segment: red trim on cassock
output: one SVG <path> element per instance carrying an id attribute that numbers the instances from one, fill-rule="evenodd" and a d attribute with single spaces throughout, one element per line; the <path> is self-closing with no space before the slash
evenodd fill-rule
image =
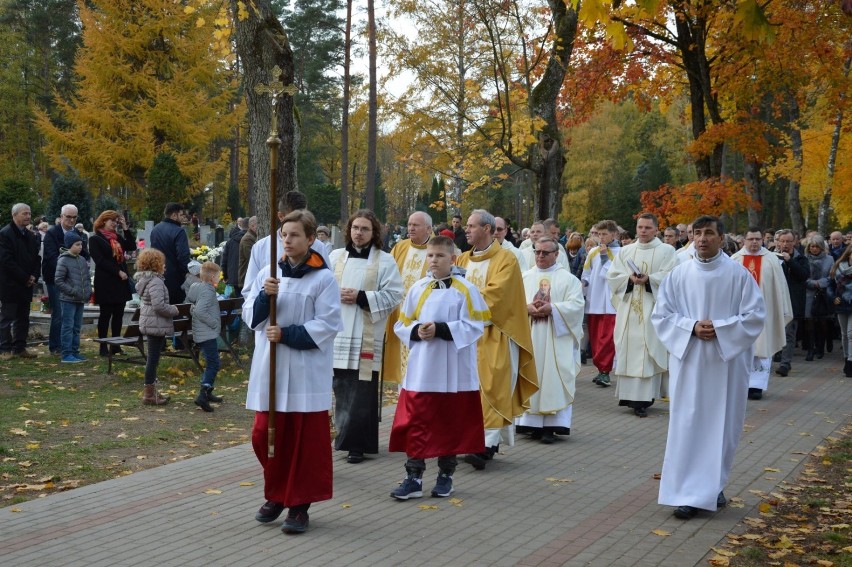
<path id="1" fill-rule="evenodd" d="M 268 459 L 267 435 L 268 412 L 256 412 L 252 435 L 252 443 L 256 456 L 263 467 L 265 499 L 280 503 L 288 507 L 332 499 L 333 477 L 329 415 L 327 411 L 302 413 L 294 412 L 276 412 L 275 457 Z"/>
<path id="2" fill-rule="evenodd" d="M 401 389 L 389 441 L 389 452 L 404 452 L 410 458 L 424 459 L 448 455 L 484 452 L 484 428 L 480 395 L 479 391 L 470 391 L 455 393 L 415 392 Z"/>
<path id="3" fill-rule="evenodd" d="M 613 335 L 614 331 L 616 316 L 613 314 L 588 314 L 587 319 L 590 340 L 592 348 L 593 362 L 596 368 L 603 373 L 610 373 L 613 367 L 615 352 Z"/>

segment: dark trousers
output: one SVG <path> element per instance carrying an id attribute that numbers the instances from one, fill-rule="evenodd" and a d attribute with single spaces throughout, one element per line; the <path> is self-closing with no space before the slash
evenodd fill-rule
<path id="1" fill-rule="evenodd" d="M 124 302 L 121 303 L 101 303 L 99 306 L 99 316 L 97 325 L 98 329 L 98 338 L 107 338 L 108 333 L 111 329 L 111 337 L 119 337 L 121 334 L 125 304 Z M 107 345 L 101 344 L 101 353 L 105 353 Z M 119 350 L 118 346 L 115 350 Z"/>
<path id="2" fill-rule="evenodd" d="M 61 308 L 62 304 L 60 300 L 60 292 L 55 284 L 46 283 L 45 286 L 49 300 L 49 304 L 51 311 L 51 317 L 49 331 L 49 351 L 52 353 L 61 350 L 62 346 L 61 338 L 62 324 L 62 317 Z"/>
<path id="3" fill-rule="evenodd" d="M 378 453 L 378 433 L 380 416 L 378 372 L 372 372 L 372 379 L 368 381 L 359 380 L 359 370 L 350 370 L 334 369 L 333 388 L 335 402 L 334 413 L 334 421 L 337 432 L 334 448 L 338 450 L 374 454 Z"/>
<path id="4" fill-rule="evenodd" d="M 446 455 L 438 457 L 438 465 L 439 471 L 450 475 L 454 474 L 458 463 L 456 455 Z M 418 473 L 421 477 L 426 468 L 425 459 L 408 458 L 405 465 L 406 471 Z"/>
<path id="5" fill-rule="evenodd" d="M 3 301 L 0 307 L 0 352 L 23 352 L 26 348 L 29 326 L 30 302 L 18 301 L 20 302 L 11 302 Z"/>
<path id="6" fill-rule="evenodd" d="M 166 337 L 152 336 L 147 336 L 147 358 L 145 370 L 144 384 L 152 384 L 156 381 L 157 375 L 157 370 L 160 357 L 165 345 Z"/>

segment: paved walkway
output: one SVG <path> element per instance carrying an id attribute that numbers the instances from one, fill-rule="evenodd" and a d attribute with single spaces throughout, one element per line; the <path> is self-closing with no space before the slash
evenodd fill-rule
<path id="1" fill-rule="evenodd" d="M 731 507 L 684 522 L 673 518 L 670 508 L 656 505 L 658 483 L 652 476 L 660 471 L 667 427 L 667 403 L 657 403 L 643 420 L 617 405 L 612 388 L 604 390 L 590 383 L 593 369 L 585 365 L 578 382 L 572 435 L 550 446 L 524 439 L 503 451 L 484 473 L 462 464 L 456 474 L 456 500 L 426 498 L 401 503 L 390 498 L 388 493 L 402 479 L 404 456 L 384 453 L 361 465 L 347 465 L 340 454 L 335 454 L 335 498 L 311 507 L 311 529 L 306 535 L 288 536 L 279 532 L 280 521 L 263 526 L 252 519 L 263 499 L 260 469 L 248 444 L 0 510 L 0 563 L 6 566 L 44 566 L 203 565 L 207 566 L 302 565 L 516 565 L 675 566 L 706 565 L 707 552 L 760 503 L 751 490 L 769 491 L 794 476 L 807 453 L 851 418 L 852 380 L 841 377 L 842 358 L 836 353 L 809 364 L 797 357 L 790 377 L 773 376 L 765 400 L 749 403 L 746 429 L 726 494 L 744 499 L 744 508 Z M 429 461 L 425 485 L 429 489 L 436 473 L 435 461 Z M 388 410 L 381 431 L 384 447 L 392 419 Z M 671 532 L 670 537 L 652 534 L 655 529 Z"/>

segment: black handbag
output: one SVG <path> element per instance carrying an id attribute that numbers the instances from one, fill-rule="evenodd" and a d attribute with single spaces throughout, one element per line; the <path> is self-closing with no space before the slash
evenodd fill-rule
<path id="1" fill-rule="evenodd" d="M 825 290 L 819 288 L 815 290 L 811 307 L 811 316 L 816 318 L 821 317 L 827 317 L 833 315 L 833 306 Z"/>

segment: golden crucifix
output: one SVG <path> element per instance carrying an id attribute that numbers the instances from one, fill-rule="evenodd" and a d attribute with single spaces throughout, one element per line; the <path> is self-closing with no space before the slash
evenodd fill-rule
<path id="1" fill-rule="evenodd" d="M 279 98 L 285 94 L 292 96 L 296 90 L 294 85 L 284 86 L 281 80 L 281 70 L 276 64 L 271 70 L 269 84 L 259 84 L 255 86 L 254 92 L 261 96 L 271 94 L 271 125 L 269 137 L 266 142 L 270 152 L 270 175 L 269 198 L 270 222 L 270 277 L 275 277 L 277 273 L 277 229 L 275 220 L 277 204 L 278 150 L 281 143 L 278 133 L 276 108 Z M 274 458 L 275 423 L 276 417 L 276 346 L 270 343 L 269 358 L 269 389 L 268 398 L 269 402 L 268 429 L 268 458 Z M 270 298 L 268 326 L 277 326 L 276 298 Z"/>

